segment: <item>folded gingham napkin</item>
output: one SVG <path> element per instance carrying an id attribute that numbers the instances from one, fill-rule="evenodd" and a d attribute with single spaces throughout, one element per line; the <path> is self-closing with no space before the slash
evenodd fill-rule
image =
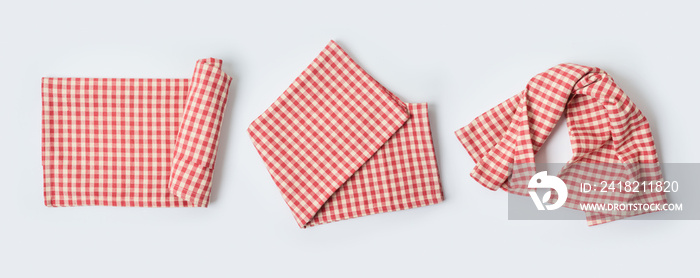
<path id="1" fill-rule="evenodd" d="M 231 78 L 221 70 L 222 60 L 210 58 L 197 61 L 192 79 L 75 78 L 42 78 L 42 156 L 45 204 L 52 207 L 89 205 L 159 207 L 204 207 L 208 205 L 219 134 Z"/>
<path id="2" fill-rule="evenodd" d="M 607 73 L 598 68 L 569 64 L 561 64 L 535 76 L 523 91 L 481 115 L 469 124 L 455 132 L 457 136 L 476 164 L 471 174 L 476 181 L 492 191 L 501 188 L 515 194 L 528 196 L 527 183 L 535 173 L 534 157 L 562 115 L 566 113 L 573 156 L 558 175 L 568 187 L 568 197 L 563 206 L 581 210 L 580 204 L 599 204 L 618 203 L 641 204 L 666 204 L 665 193 L 652 190 L 624 190 L 586 192 L 580 188 L 580 182 L 593 183 L 620 181 L 663 181 L 649 122 Z M 649 212 L 644 210 L 623 211 L 586 211 L 588 225 L 596 225 L 631 216 Z M 552 203 L 558 198 L 557 193 L 553 191 Z"/>
<path id="3" fill-rule="evenodd" d="M 376 81 L 354 62 L 335 42 L 331 41 L 319 55 L 280 97 L 261 115 L 252 122 L 248 129 L 252 141 L 300 227 L 306 227 L 361 216 L 434 204 L 443 200 L 429 125 L 426 104 L 407 104 L 403 102 Z"/>

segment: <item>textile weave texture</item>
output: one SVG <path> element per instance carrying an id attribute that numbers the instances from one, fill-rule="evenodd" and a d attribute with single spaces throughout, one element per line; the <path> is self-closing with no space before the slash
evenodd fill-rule
<path id="1" fill-rule="evenodd" d="M 209 58 L 197 61 L 192 79 L 81 78 L 57 78 L 47 77 L 42 79 L 42 157 L 45 205 L 52 207 L 94 205 L 140 207 L 208 207 L 219 135 L 227 99 L 231 77 L 221 70 L 222 60 Z"/>
<path id="2" fill-rule="evenodd" d="M 411 208 L 438 203 L 442 200 L 442 194 L 435 155 L 430 132 L 426 104 L 406 104 L 377 82 L 353 61 L 335 42 L 331 41 L 319 55 L 275 102 L 261 115 L 252 122 L 248 129 L 252 141 L 300 227 L 306 227 L 365 215 Z"/>
<path id="3" fill-rule="evenodd" d="M 584 192 L 580 187 L 580 182 L 621 181 L 663 181 L 661 171 L 649 123 L 642 113 L 607 73 L 598 68 L 571 64 L 560 64 L 532 78 L 524 90 L 478 117 L 466 126 L 456 131 L 456 135 L 476 164 L 470 176 L 486 188 L 493 190 L 500 188 L 519 195 L 528 196 L 527 182 L 535 173 L 535 157 L 561 116 L 565 114 L 574 155 L 558 175 L 567 185 L 569 194 L 564 207 L 580 209 L 580 204 L 628 203 L 633 204 L 666 204 L 665 193 L 656 191 L 624 192 Z M 630 210 L 605 212 L 585 211 L 588 225 L 596 225 L 644 213 L 649 211 Z M 552 191 L 552 203 L 557 199 L 556 191 Z"/>

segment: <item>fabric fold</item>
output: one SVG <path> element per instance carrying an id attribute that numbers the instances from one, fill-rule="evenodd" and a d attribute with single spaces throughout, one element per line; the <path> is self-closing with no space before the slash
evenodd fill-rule
<path id="1" fill-rule="evenodd" d="M 231 77 L 221 70 L 222 60 L 210 58 L 197 61 L 192 79 L 80 78 L 58 78 L 46 77 L 42 79 L 42 163 L 44 170 L 44 189 L 45 205 L 53 207 L 91 205 L 157 207 L 207 207 L 208 203 L 221 123 L 227 100 Z"/>
<path id="2" fill-rule="evenodd" d="M 252 141 L 300 227 L 304 227 L 381 212 L 403 209 L 436 203 L 442 200 L 442 196 L 427 118 L 427 106 L 419 104 L 406 104 L 371 77 L 350 58 L 335 42 L 331 41 L 326 47 L 278 99 L 261 115 L 252 122 L 248 129 Z M 418 170 L 418 165 L 426 168 Z M 374 160 L 378 163 L 368 163 Z"/>
<path id="3" fill-rule="evenodd" d="M 582 182 L 593 183 L 620 181 L 663 181 L 651 131 L 647 119 L 607 73 L 598 68 L 571 64 L 561 64 L 533 77 L 523 91 L 481 115 L 466 126 L 456 131 L 456 135 L 476 164 L 470 175 L 479 183 L 490 190 L 504 189 L 513 194 L 528 196 L 528 181 L 536 173 L 535 156 L 562 115 L 566 116 L 573 153 L 573 157 L 557 176 L 567 184 L 569 194 L 564 206 L 581 210 L 581 204 L 607 204 L 611 203 L 646 204 L 663 204 L 667 202 L 663 192 L 646 191 L 636 192 L 605 192 L 599 191 L 585 192 L 580 186 Z M 596 225 L 627 217 L 650 212 L 636 210 L 632 211 L 585 212 L 589 225 Z M 556 191 L 552 191 L 551 203 L 557 200 Z"/>
<path id="4" fill-rule="evenodd" d="M 187 100 L 180 126 L 178 130 L 168 186 L 174 195 L 186 201 L 194 206 L 208 206 L 211 183 L 218 145 L 219 134 L 226 104 L 231 78 L 221 70 L 222 61 L 214 58 L 198 60 L 189 88 Z"/>

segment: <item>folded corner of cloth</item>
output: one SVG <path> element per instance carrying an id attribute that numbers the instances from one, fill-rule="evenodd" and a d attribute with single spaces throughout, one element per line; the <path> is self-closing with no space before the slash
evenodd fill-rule
<path id="1" fill-rule="evenodd" d="M 251 139 L 299 226 L 303 228 L 350 218 L 434 204 L 440 202 L 443 198 L 428 120 L 427 104 L 406 104 L 377 82 L 353 61 L 335 42 L 331 41 L 304 71 L 270 107 L 251 123 L 248 129 Z"/>
<path id="2" fill-rule="evenodd" d="M 92 205 L 155 207 L 204 207 L 208 206 L 219 135 L 232 78 L 221 70 L 222 60 L 208 58 L 197 60 L 192 79 L 159 78 L 155 79 L 131 78 L 62 78 L 46 77 L 42 79 L 42 158 L 45 205 L 52 207 Z"/>
<path id="3" fill-rule="evenodd" d="M 479 183 L 490 190 L 504 189 L 510 193 L 526 196 L 533 189 L 528 187 L 528 182 L 535 174 L 535 155 L 548 137 L 561 116 L 565 115 L 574 155 L 557 176 L 565 183 L 569 194 L 563 206 L 584 211 L 589 225 L 595 225 L 650 212 L 650 210 L 598 211 L 582 209 L 584 204 L 666 204 L 665 193 L 653 191 L 633 192 L 585 192 L 580 189 L 581 182 L 594 183 L 617 181 L 659 181 L 663 179 L 649 123 L 642 113 L 606 72 L 598 68 L 571 64 L 560 64 L 533 77 L 522 92 L 510 98 L 479 116 L 466 126 L 457 130 L 455 134 L 476 164 L 470 175 Z"/>

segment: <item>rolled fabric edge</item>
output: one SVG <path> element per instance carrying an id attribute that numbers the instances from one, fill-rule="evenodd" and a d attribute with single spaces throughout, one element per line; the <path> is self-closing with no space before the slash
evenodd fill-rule
<path id="1" fill-rule="evenodd" d="M 175 142 L 175 146 L 172 157 L 168 187 L 172 194 L 187 202 L 189 206 L 202 207 L 208 206 L 221 126 L 227 102 L 228 92 L 232 78 L 221 69 L 223 60 L 212 58 L 198 60 L 188 89 L 188 95 Z"/>

